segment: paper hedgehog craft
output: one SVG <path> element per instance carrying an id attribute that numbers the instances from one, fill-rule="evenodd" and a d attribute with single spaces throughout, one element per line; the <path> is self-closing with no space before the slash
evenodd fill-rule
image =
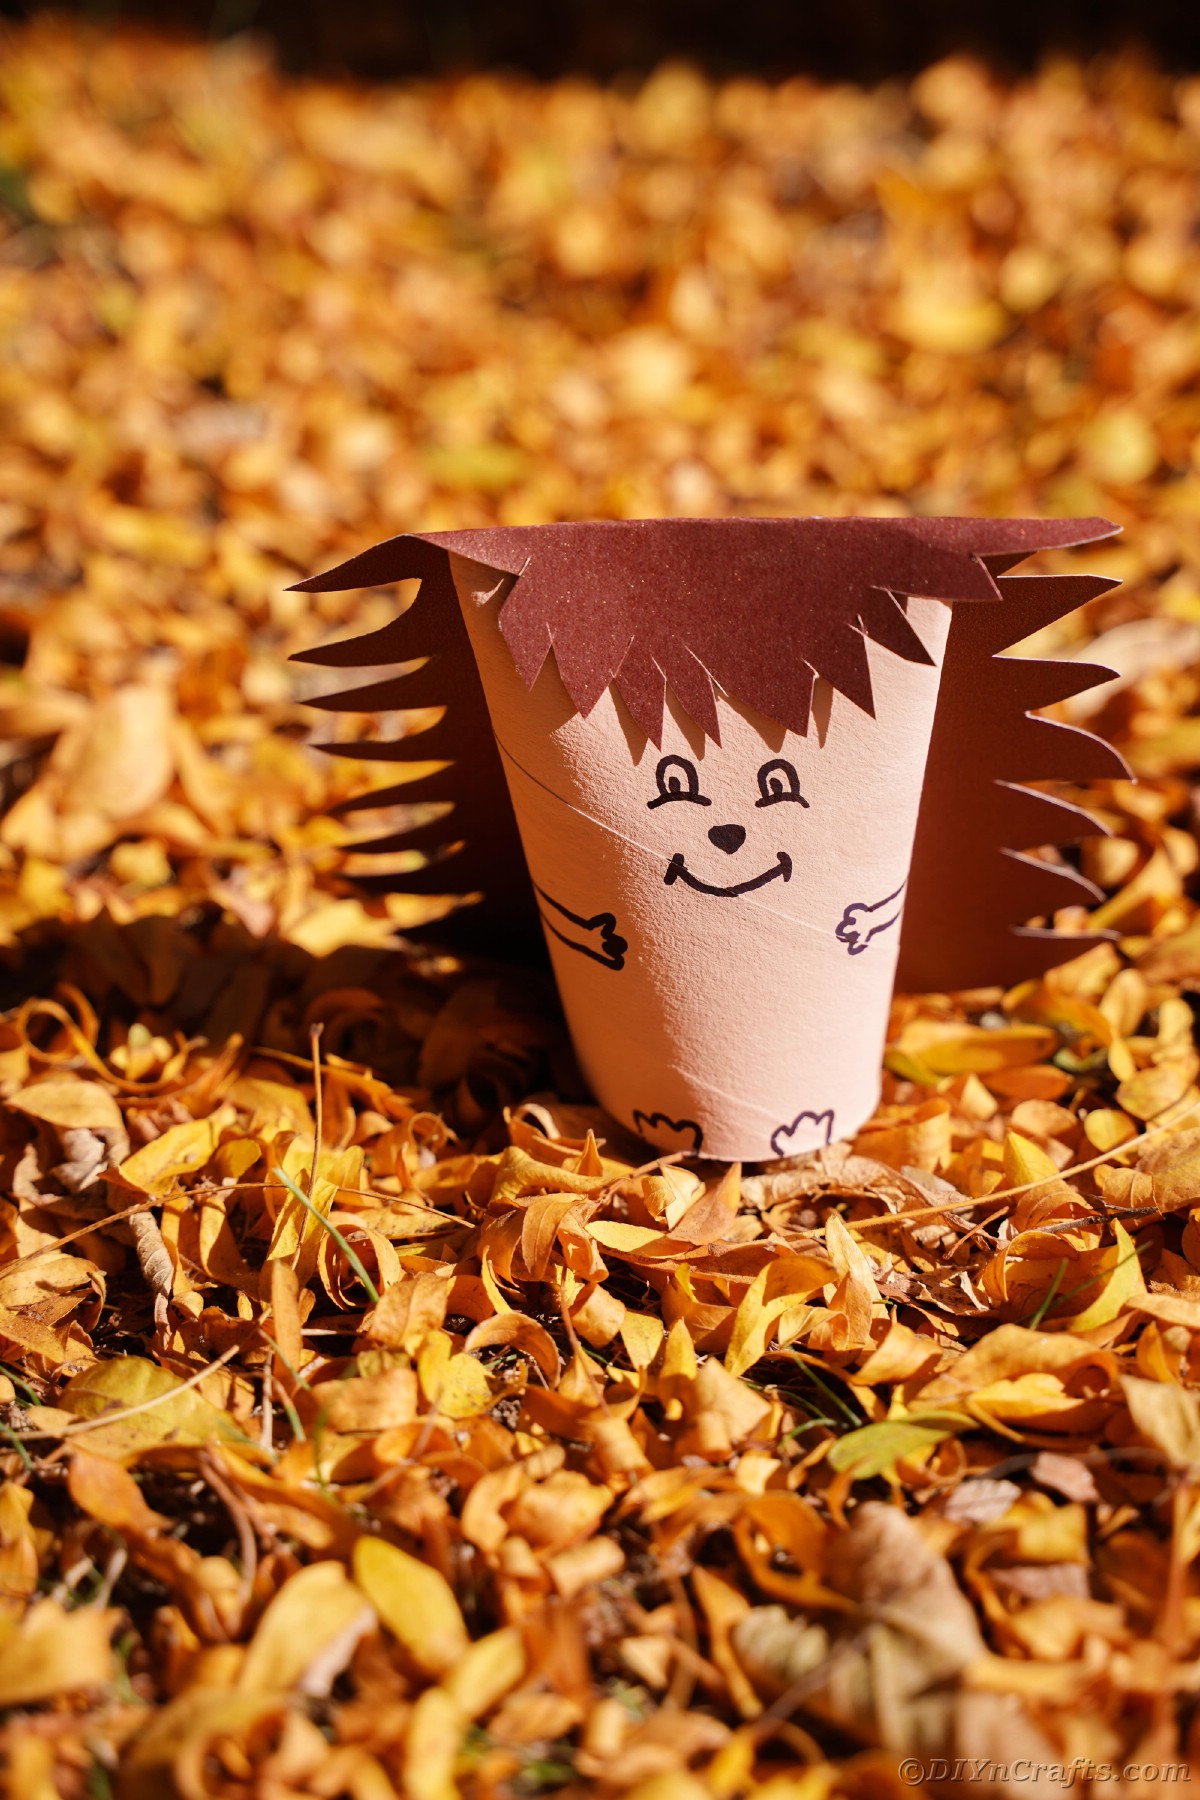
<path id="1" fill-rule="evenodd" d="M 1096 666 L 1005 657 L 1003 650 L 1114 584 L 1089 575 L 1015 576 L 1008 571 L 1034 551 L 1074 546 L 1112 535 L 1104 520 L 810 519 L 578 523 L 398 536 L 299 586 L 315 592 L 419 581 L 415 602 L 382 630 L 305 652 L 299 660 L 346 668 L 390 668 L 387 677 L 314 703 L 355 713 L 444 707 L 439 724 L 397 740 L 325 745 L 337 754 L 441 765 L 363 803 L 445 801 L 442 817 L 355 847 L 359 852 L 417 848 L 430 859 L 399 883 L 413 892 L 469 899 L 450 926 L 499 955 L 521 955 L 540 921 L 580 1063 L 602 1105 L 654 1145 L 724 1159 L 766 1160 L 808 1150 L 854 1130 L 873 1112 L 892 987 L 942 989 L 1021 979 L 1098 941 L 1026 923 L 1097 892 L 1067 865 L 1027 853 L 1096 832 L 1089 815 L 1023 784 L 1042 779 L 1083 780 L 1126 773 L 1118 753 L 1088 732 L 1035 717 L 1035 710 L 1109 678 Z"/>

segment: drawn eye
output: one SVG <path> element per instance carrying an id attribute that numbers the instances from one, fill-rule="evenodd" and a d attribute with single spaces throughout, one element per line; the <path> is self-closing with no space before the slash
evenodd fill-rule
<path id="1" fill-rule="evenodd" d="M 676 755 L 667 755 L 660 760 L 656 770 L 657 796 L 646 803 L 650 809 L 671 801 L 686 801 L 705 806 L 711 805 L 711 800 L 700 793 L 698 773 L 693 763 L 687 759 Z"/>
<path id="2" fill-rule="evenodd" d="M 807 808 L 809 803 L 800 792 L 797 772 L 787 760 L 777 758 L 765 763 L 758 772 L 758 784 L 761 797 L 755 802 L 756 807 L 770 806 L 782 802 L 795 802 Z"/>

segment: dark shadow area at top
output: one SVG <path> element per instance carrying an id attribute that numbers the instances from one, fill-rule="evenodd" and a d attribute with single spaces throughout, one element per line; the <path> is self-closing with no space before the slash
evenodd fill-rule
<path id="1" fill-rule="evenodd" d="M 1024 70 L 1056 50 L 1088 56 L 1139 47 L 1168 68 L 1189 69 L 1200 65 L 1200 9 L 1184 0 L 971 0 L 819 0 L 562 0 L 322 0 L 88 0 L 55 8 L 100 23 L 136 22 L 219 38 L 248 29 L 269 38 L 284 69 L 382 80 L 486 68 L 520 70 L 545 80 L 578 71 L 602 79 L 644 72 L 668 58 L 688 58 L 718 75 L 750 72 L 774 79 L 797 73 L 869 81 L 912 72 L 955 50 L 974 52 L 1005 69 Z M 0 17 L 25 18 L 46 9 L 16 0 L 0 0 Z"/>

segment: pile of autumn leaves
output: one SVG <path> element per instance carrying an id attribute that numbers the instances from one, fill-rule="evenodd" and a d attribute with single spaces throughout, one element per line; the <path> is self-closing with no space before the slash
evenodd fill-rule
<path id="1" fill-rule="evenodd" d="M 1198 1615 L 1189 1572 L 1200 1522 L 1200 1414 L 1190 1362 L 1200 1318 L 1198 1067 L 1182 1000 L 1154 977 L 1155 959 L 1181 952 L 1186 932 L 1126 961 L 1106 947 L 1007 997 L 981 1024 L 945 1002 L 900 1015 L 886 1103 L 855 1144 L 752 1175 L 635 1165 L 598 1149 L 589 1111 L 533 1102 L 506 1112 L 507 1147 L 489 1152 L 454 1139 L 424 1090 L 389 1083 L 321 1043 L 379 1003 L 360 990 L 318 992 L 309 1075 L 296 1054 L 108 1033 L 77 992 L 25 1005 L 4 1029 L 11 1252 L 0 1273 L 0 1329 L 8 1346 L 0 1690 L 14 1780 L 77 1792 L 98 1761 L 119 1794 L 411 1794 L 422 1800 L 557 1790 L 664 1796 L 891 1792 L 901 1752 L 1056 1763 L 1182 1756 L 1167 1693 L 1187 1693 Z M 521 1032 L 496 983 L 440 975 L 408 993 L 410 1020 L 429 1046 Z M 844 1754 L 824 1761 L 830 1726 Z"/>
<path id="2" fill-rule="evenodd" d="M 9 37 L 0 56 L 0 317 L 12 351 L 0 372 L 4 776 L 0 902 L 11 1006 L 0 1026 L 0 1701 L 9 1785 L 29 1796 L 498 1800 L 550 1792 L 664 1800 L 871 1800 L 905 1791 L 900 1759 L 1165 1767 L 1187 1758 L 1200 1622 L 1200 1091 L 1192 1012 L 1200 974 L 1191 773 L 1200 762 L 1197 277 L 1192 246 L 1198 95 L 1136 66 L 1054 67 L 1010 90 L 967 62 L 941 64 L 904 91 L 727 83 L 667 68 L 634 94 L 483 78 L 406 91 L 281 82 L 255 48 L 176 45 L 40 21 Z M 853 1144 L 753 1172 L 653 1163 L 578 1096 L 551 997 L 527 983 L 386 947 L 414 903 L 358 892 L 331 808 L 388 767 L 317 759 L 288 651 L 348 629 L 354 599 L 287 595 L 286 583 L 400 526 L 683 512 L 878 509 L 1106 514 L 1132 527 L 1097 563 L 1128 580 L 1087 622 L 1123 680 L 1088 722 L 1120 743 L 1140 779 L 1091 793 L 1105 828 L 1081 853 L 1116 941 L 1015 990 L 897 1002 L 881 1107 Z M 354 625 L 380 623 L 394 601 L 373 596 Z"/>

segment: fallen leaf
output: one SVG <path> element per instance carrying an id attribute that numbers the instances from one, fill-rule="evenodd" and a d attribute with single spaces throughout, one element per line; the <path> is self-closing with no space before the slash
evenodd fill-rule
<path id="1" fill-rule="evenodd" d="M 187 1388 L 176 1376 L 144 1359 L 126 1356 L 99 1363 L 67 1383 L 60 1397 L 63 1409 L 87 1427 L 79 1431 L 79 1441 L 91 1456 L 123 1459 L 156 1444 L 171 1443 L 197 1447 L 215 1439 L 237 1440 L 242 1435 L 225 1413 L 205 1400 L 195 1387 Z"/>
<path id="2" fill-rule="evenodd" d="M 359 1638 L 374 1625 L 374 1615 L 359 1586 L 350 1580 L 340 1563 L 324 1560 L 299 1570 L 287 1580 L 263 1613 L 241 1666 L 237 1684 L 242 1692 L 285 1692 L 297 1687 L 312 1693 L 311 1675 L 320 1664 L 325 1692 L 338 1669 L 329 1667 L 328 1652 L 336 1646 L 339 1664 L 344 1668 Z"/>
<path id="3" fill-rule="evenodd" d="M 9 1096 L 7 1104 L 18 1111 L 65 1129 L 79 1129 L 123 1131 L 123 1120 L 120 1108 L 111 1091 L 97 1083 L 73 1076 L 47 1076 Z"/>
<path id="4" fill-rule="evenodd" d="M 209 1161 L 217 1145 L 224 1120 L 219 1113 L 170 1127 L 120 1165 L 119 1173 L 122 1181 L 130 1187 L 145 1193 L 161 1196 L 170 1192 L 179 1178 L 198 1171 Z"/>
<path id="5" fill-rule="evenodd" d="M 866 1479 L 890 1472 L 898 1462 L 923 1453 L 970 1425 L 967 1416 L 930 1414 L 886 1420 L 864 1426 L 836 1440 L 829 1452 L 828 1461 L 836 1471 L 850 1473 L 855 1480 Z"/>
<path id="6" fill-rule="evenodd" d="M 110 1642 L 116 1618 L 110 1611 L 81 1608 L 69 1612 L 50 1598 L 35 1603 L 21 1622 L 0 1614 L 0 1704 L 6 1707 L 27 1706 L 65 1694 L 78 1694 L 108 1686 L 116 1677 L 116 1664 Z"/>
<path id="7" fill-rule="evenodd" d="M 457 1601 L 445 1578 L 429 1565 L 381 1538 L 363 1535 L 355 1546 L 353 1568 L 355 1582 L 415 1666 L 430 1677 L 445 1675 L 468 1650 L 468 1636 Z"/>

